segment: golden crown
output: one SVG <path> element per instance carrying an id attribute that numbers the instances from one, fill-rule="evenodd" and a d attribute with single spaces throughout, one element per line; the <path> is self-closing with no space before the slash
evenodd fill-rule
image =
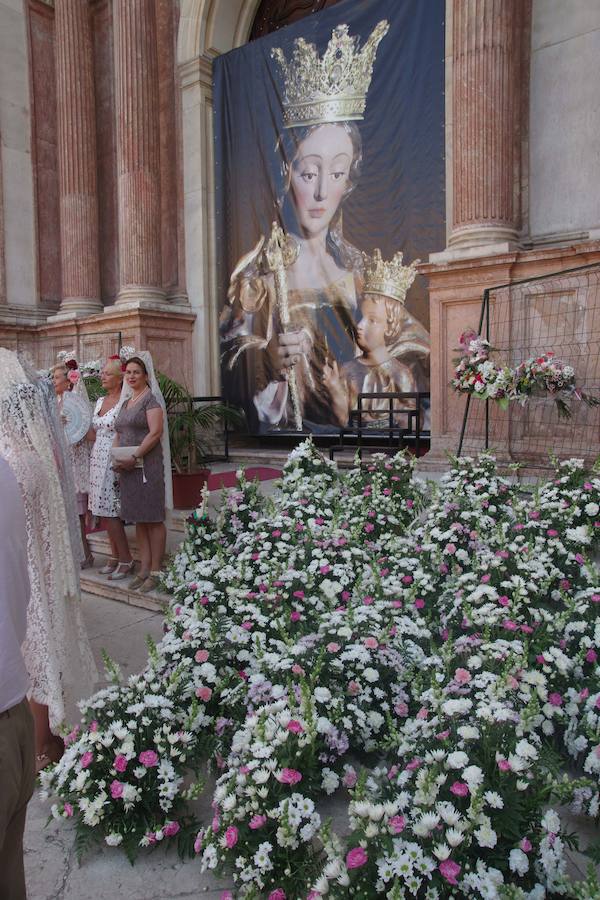
<path id="1" fill-rule="evenodd" d="M 381 20 L 359 52 L 358 47 L 358 37 L 350 37 L 347 24 L 338 25 L 334 30 L 322 59 L 320 59 L 315 45 L 308 43 L 302 38 L 296 39 L 293 53 L 288 64 L 281 48 L 272 48 L 271 55 L 279 63 L 284 81 L 283 109 L 285 128 L 339 121 L 359 120 L 363 118 L 373 67 L 378 45 L 389 29 L 387 20 Z"/>
<path id="2" fill-rule="evenodd" d="M 364 268 L 364 282 L 363 293 L 371 293 L 383 295 L 397 300 L 404 303 L 407 292 L 418 273 L 416 268 L 421 260 L 415 260 L 408 266 L 403 265 L 403 255 L 400 251 L 388 262 L 383 260 L 379 249 L 375 249 L 372 258 L 363 252 Z"/>

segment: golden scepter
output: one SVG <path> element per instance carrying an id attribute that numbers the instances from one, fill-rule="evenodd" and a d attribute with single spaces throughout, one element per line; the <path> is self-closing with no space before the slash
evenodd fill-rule
<path id="1" fill-rule="evenodd" d="M 285 332 L 290 323 L 287 280 L 285 269 L 297 260 L 299 249 L 296 243 L 286 235 L 284 231 L 277 222 L 273 222 L 270 236 L 265 249 L 265 257 L 268 268 L 274 273 L 274 278 L 276 301 L 282 326 Z M 287 375 L 287 379 L 293 411 L 295 427 L 297 431 L 302 431 L 303 426 L 298 387 L 293 364 Z"/>

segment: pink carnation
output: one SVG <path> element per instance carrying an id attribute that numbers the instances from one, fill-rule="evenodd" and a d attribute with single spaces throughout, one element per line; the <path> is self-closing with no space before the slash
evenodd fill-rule
<path id="1" fill-rule="evenodd" d="M 197 833 L 196 838 L 194 842 L 194 852 L 197 854 L 201 853 L 204 834 L 202 830 Z"/>
<path id="2" fill-rule="evenodd" d="M 228 849 L 232 849 L 236 845 L 238 841 L 238 829 L 234 826 L 229 826 L 226 831 L 224 836 L 225 844 Z"/>
<path id="3" fill-rule="evenodd" d="M 451 785 L 450 790 L 455 796 L 466 797 L 469 793 L 469 788 L 467 784 L 463 782 L 457 781 Z"/>
<path id="4" fill-rule="evenodd" d="M 454 677 L 455 681 L 459 684 L 468 684 L 471 680 L 471 675 L 469 671 L 463 668 L 457 668 L 455 672 Z"/>
<path id="5" fill-rule="evenodd" d="M 286 900 L 286 896 L 285 891 L 281 888 L 277 888 L 271 892 L 268 896 L 268 900 Z"/>
<path id="6" fill-rule="evenodd" d="M 287 730 L 295 734 L 303 733 L 304 729 L 301 723 L 297 720 L 291 719 L 286 726 Z"/>
<path id="7" fill-rule="evenodd" d="M 195 692 L 197 697 L 201 700 L 206 703 L 211 699 L 212 695 L 212 689 L 206 686 L 202 686 L 197 688 Z"/>
<path id="8" fill-rule="evenodd" d="M 93 755 L 92 751 L 86 751 L 82 756 L 80 760 L 80 764 L 82 769 L 88 768 L 93 759 Z"/>
<path id="9" fill-rule="evenodd" d="M 175 821 L 171 821 L 166 824 L 163 828 L 163 832 L 166 837 L 171 837 L 175 835 L 180 831 L 180 827 L 179 823 Z"/>
<path id="10" fill-rule="evenodd" d="M 204 649 L 199 649 L 196 653 L 194 658 L 197 663 L 203 663 L 207 661 L 209 657 L 208 651 Z"/>
<path id="11" fill-rule="evenodd" d="M 115 757 L 113 765 L 116 771 L 122 773 L 126 770 L 128 762 L 127 758 L 124 755 L 120 754 Z"/>
<path id="12" fill-rule="evenodd" d="M 267 821 L 267 817 L 264 815 L 255 814 L 251 819 L 249 823 L 250 830 L 257 830 L 261 828 L 265 825 Z"/>
<path id="13" fill-rule="evenodd" d="M 113 780 L 110 786 L 110 791 L 112 799 L 118 799 L 123 796 L 124 786 L 122 783 L 117 780 Z"/>
<path id="14" fill-rule="evenodd" d="M 142 751 L 139 755 L 139 761 L 147 768 L 154 767 L 158 765 L 158 754 L 153 750 Z"/>
<path id="15" fill-rule="evenodd" d="M 555 707 L 561 707 L 563 703 L 563 699 L 561 694 L 557 692 L 553 692 L 548 696 L 548 700 L 551 705 Z"/>
<path id="16" fill-rule="evenodd" d="M 65 801 L 63 813 L 65 817 L 71 817 L 74 815 L 74 811 L 73 807 L 70 803 L 66 802 Z"/>
<path id="17" fill-rule="evenodd" d="M 361 847 L 357 847 L 351 849 L 346 856 L 346 866 L 348 870 L 352 869 L 359 868 L 366 864 L 368 860 L 368 856 L 365 850 Z"/>
<path id="18" fill-rule="evenodd" d="M 283 784 L 294 785 L 298 783 L 302 780 L 302 774 L 298 771 L 294 769 L 288 768 L 284 768 L 281 772 L 278 777 L 278 781 Z"/>
<path id="19" fill-rule="evenodd" d="M 404 816 L 400 815 L 397 815 L 390 818 L 388 823 L 391 830 L 393 834 L 400 834 L 404 829 L 406 824 Z"/>
<path id="20" fill-rule="evenodd" d="M 445 859 L 439 864 L 438 869 L 443 877 L 449 884 L 456 885 L 458 884 L 457 877 L 460 873 L 461 869 L 460 865 L 449 859 Z"/>

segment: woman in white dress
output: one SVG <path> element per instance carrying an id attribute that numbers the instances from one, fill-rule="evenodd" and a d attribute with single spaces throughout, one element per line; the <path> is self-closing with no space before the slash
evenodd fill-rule
<path id="1" fill-rule="evenodd" d="M 11 467 L 21 488 L 26 513 L 28 565 L 31 594 L 27 615 L 27 635 L 22 649 L 30 680 L 30 701 L 35 721 L 37 762 L 38 770 L 62 755 L 63 745 L 58 733 L 68 717 L 76 713 L 76 701 L 91 694 L 98 676 L 81 614 L 79 579 L 79 530 L 76 524 L 75 506 L 69 502 L 65 489 L 74 494 L 72 476 L 65 463 L 66 453 L 64 437 L 50 426 L 52 396 L 45 391 L 42 385 L 32 381 L 13 353 L 0 347 L 0 451 Z"/>
<path id="2" fill-rule="evenodd" d="M 84 559 L 81 564 L 81 569 L 93 566 L 94 559 L 86 536 L 86 519 L 88 508 L 90 453 L 90 444 L 84 437 L 80 442 L 68 446 L 69 455 L 72 465 L 77 501 L 77 509 L 79 517 L 82 541 L 84 552 Z M 64 395 L 68 392 L 75 391 L 87 400 L 87 393 L 75 361 L 75 367 L 61 362 L 52 367 L 51 374 L 59 408 L 62 414 L 62 404 Z"/>
<path id="3" fill-rule="evenodd" d="M 93 413 L 92 426 L 88 434 L 88 439 L 93 442 L 90 463 L 89 508 L 92 514 L 100 517 L 109 537 L 111 549 L 111 556 L 106 566 L 98 570 L 103 574 L 107 574 L 110 580 L 121 580 L 133 571 L 134 562 L 129 547 L 123 523 L 120 518 L 120 510 L 118 476 L 112 465 L 111 450 L 115 436 L 115 422 L 122 403 L 121 395 L 123 379 L 120 359 L 117 357 L 108 359 L 102 369 L 100 377 L 103 388 L 107 391 L 106 396 L 98 399 Z"/>

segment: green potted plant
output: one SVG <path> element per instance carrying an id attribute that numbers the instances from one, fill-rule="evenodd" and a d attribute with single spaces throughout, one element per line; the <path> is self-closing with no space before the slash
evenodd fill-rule
<path id="1" fill-rule="evenodd" d="M 208 448 L 207 431 L 219 423 L 240 424 L 243 417 L 239 410 L 220 402 L 207 403 L 196 407 L 192 396 L 185 386 L 162 373 L 157 373 L 157 379 L 166 404 L 173 473 L 173 501 L 175 509 L 187 509 L 196 504 L 210 471 L 205 465 Z"/>

